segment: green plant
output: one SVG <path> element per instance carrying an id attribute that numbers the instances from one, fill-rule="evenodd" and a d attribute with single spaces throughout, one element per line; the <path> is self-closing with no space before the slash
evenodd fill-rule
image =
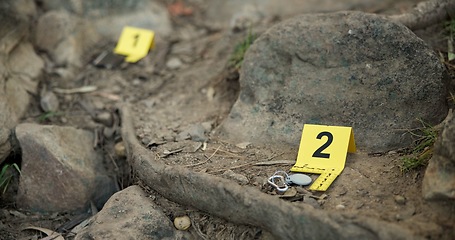
<path id="1" fill-rule="evenodd" d="M 21 172 L 17 164 L 15 163 L 11 164 L 4 164 L 0 172 L 0 189 L 4 189 L 2 190 L 2 194 L 5 193 L 11 180 L 13 176 L 12 174 L 7 172 L 7 170 L 11 167 L 12 167 L 20 174 Z"/>
<path id="2" fill-rule="evenodd" d="M 242 42 L 238 43 L 235 47 L 233 52 L 229 60 L 229 65 L 237 70 L 240 69 L 242 63 L 246 52 L 253 42 L 256 40 L 257 36 L 250 30 L 248 34 Z"/>
<path id="3" fill-rule="evenodd" d="M 38 117 L 38 121 L 41 122 L 43 122 L 51 118 L 51 117 L 63 115 L 61 114 L 63 113 L 57 112 L 49 111 L 51 112 L 46 112 L 42 114 Z"/>
<path id="4" fill-rule="evenodd" d="M 437 128 L 425 123 L 421 119 L 420 121 L 424 127 L 418 129 L 417 133 L 410 131 L 411 134 L 417 138 L 415 142 L 415 146 L 410 150 L 409 155 L 402 158 L 401 168 L 402 172 L 407 172 L 418 168 L 427 164 L 429 159 L 433 156 L 433 147 L 440 131 Z"/>

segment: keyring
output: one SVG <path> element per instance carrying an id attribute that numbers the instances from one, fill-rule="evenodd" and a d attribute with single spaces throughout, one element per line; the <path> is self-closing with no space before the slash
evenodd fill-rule
<path id="1" fill-rule="evenodd" d="M 288 176 L 286 172 L 282 171 L 278 171 L 274 173 L 274 175 L 268 178 L 268 183 L 277 189 L 277 191 L 282 192 L 286 192 L 288 189 L 289 188 L 285 180 Z M 283 174 L 284 175 L 279 175 L 279 174 Z M 279 180 L 278 182 L 276 181 Z"/>

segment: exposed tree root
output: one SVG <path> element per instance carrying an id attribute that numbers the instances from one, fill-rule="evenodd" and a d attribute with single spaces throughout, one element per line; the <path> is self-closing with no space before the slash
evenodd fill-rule
<path id="1" fill-rule="evenodd" d="M 443 21 L 451 17 L 455 16 L 455 0 L 428 0 L 430 1 L 421 2 L 411 11 L 403 14 L 390 16 L 389 18 L 393 21 L 399 22 L 403 24 L 412 30 L 422 29 Z"/>
<path id="2" fill-rule="evenodd" d="M 121 108 L 122 127 L 121 132 L 127 151 L 128 158 L 136 174 L 143 182 L 163 196 L 174 202 L 195 208 L 207 213 L 238 224 L 246 224 L 259 227 L 270 232 L 278 239 L 417 239 L 408 230 L 389 223 L 369 218 L 355 216 L 347 217 L 337 213 L 330 213 L 320 210 L 316 210 L 309 205 L 301 204 L 297 206 L 261 192 L 255 188 L 241 186 L 231 181 L 205 173 L 198 173 L 179 166 L 169 166 L 153 159 L 149 151 L 140 145 L 136 137 L 131 115 L 128 105 Z"/>

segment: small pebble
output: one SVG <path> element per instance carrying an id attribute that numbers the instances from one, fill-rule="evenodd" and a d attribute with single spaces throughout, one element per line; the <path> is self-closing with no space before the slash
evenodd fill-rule
<path id="1" fill-rule="evenodd" d="M 237 147 L 242 149 L 246 149 L 247 147 L 251 145 L 251 142 L 244 142 L 236 144 Z"/>
<path id="2" fill-rule="evenodd" d="M 397 204 L 403 205 L 407 202 L 406 201 L 405 197 L 404 197 L 400 195 L 395 195 L 394 199 Z"/>
<path id="3" fill-rule="evenodd" d="M 336 205 L 335 209 L 337 210 L 341 210 L 345 209 L 345 205 L 341 204 L 337 204 L 339 205 Z"/>
<path id="4" fill-rule="evenodd" d="M 115 154 L 119 157 L 126 157 L 126 149 L 124 144 L 122 140 L 121 142 L 116 143 L 114 147 L 115 151 Z"/>
<path id="5" fill-rule="evenodd" d="M 173 57 L 171 58 L 166 62 L 166 66 L 170 69 L 172 70 L 180 68 L 182 66 L 182 62 L 179 58 Z"/>
<path id="6" fill-rule="evenodd" d="M 179 230 L 187 230 L 191 225 L 191 221 L 189 217 L 187 216 L 184 216 L 180 217 L 176 217 L 174 220 L 174 226 Z"/>
<path id="7" fill-rule="evenodd" d="M 106 111 L 102 111 L 102 112 L 97 113 L 94 120 L 108 127 L 111 127 L 113 124 L 113 117 L 111 113 Z"/>
<path id="8" fill-rule="evenodd" d="M 40 102 L 41 108 L 42 108 L 44 112 L 55 112 L 58 110 L 59 106 L 59 101 L 56 95 L 52 92 L 48 91 L 49 92 L 45 92 L 41 97 Z"/>

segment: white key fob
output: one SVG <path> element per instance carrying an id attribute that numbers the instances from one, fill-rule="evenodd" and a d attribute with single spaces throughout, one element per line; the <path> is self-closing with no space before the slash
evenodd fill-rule
<path id="1" fill-rule="evenodd" d="M 293 184 L 305 186 L 305 185 L 309 185 L 312 181 L 311 177 L 310 177 L 307 175 L 298 173 L 296 174 L 292 174 L 287 176 L 286 178 L 286 182 L 289 184 Z"/>

